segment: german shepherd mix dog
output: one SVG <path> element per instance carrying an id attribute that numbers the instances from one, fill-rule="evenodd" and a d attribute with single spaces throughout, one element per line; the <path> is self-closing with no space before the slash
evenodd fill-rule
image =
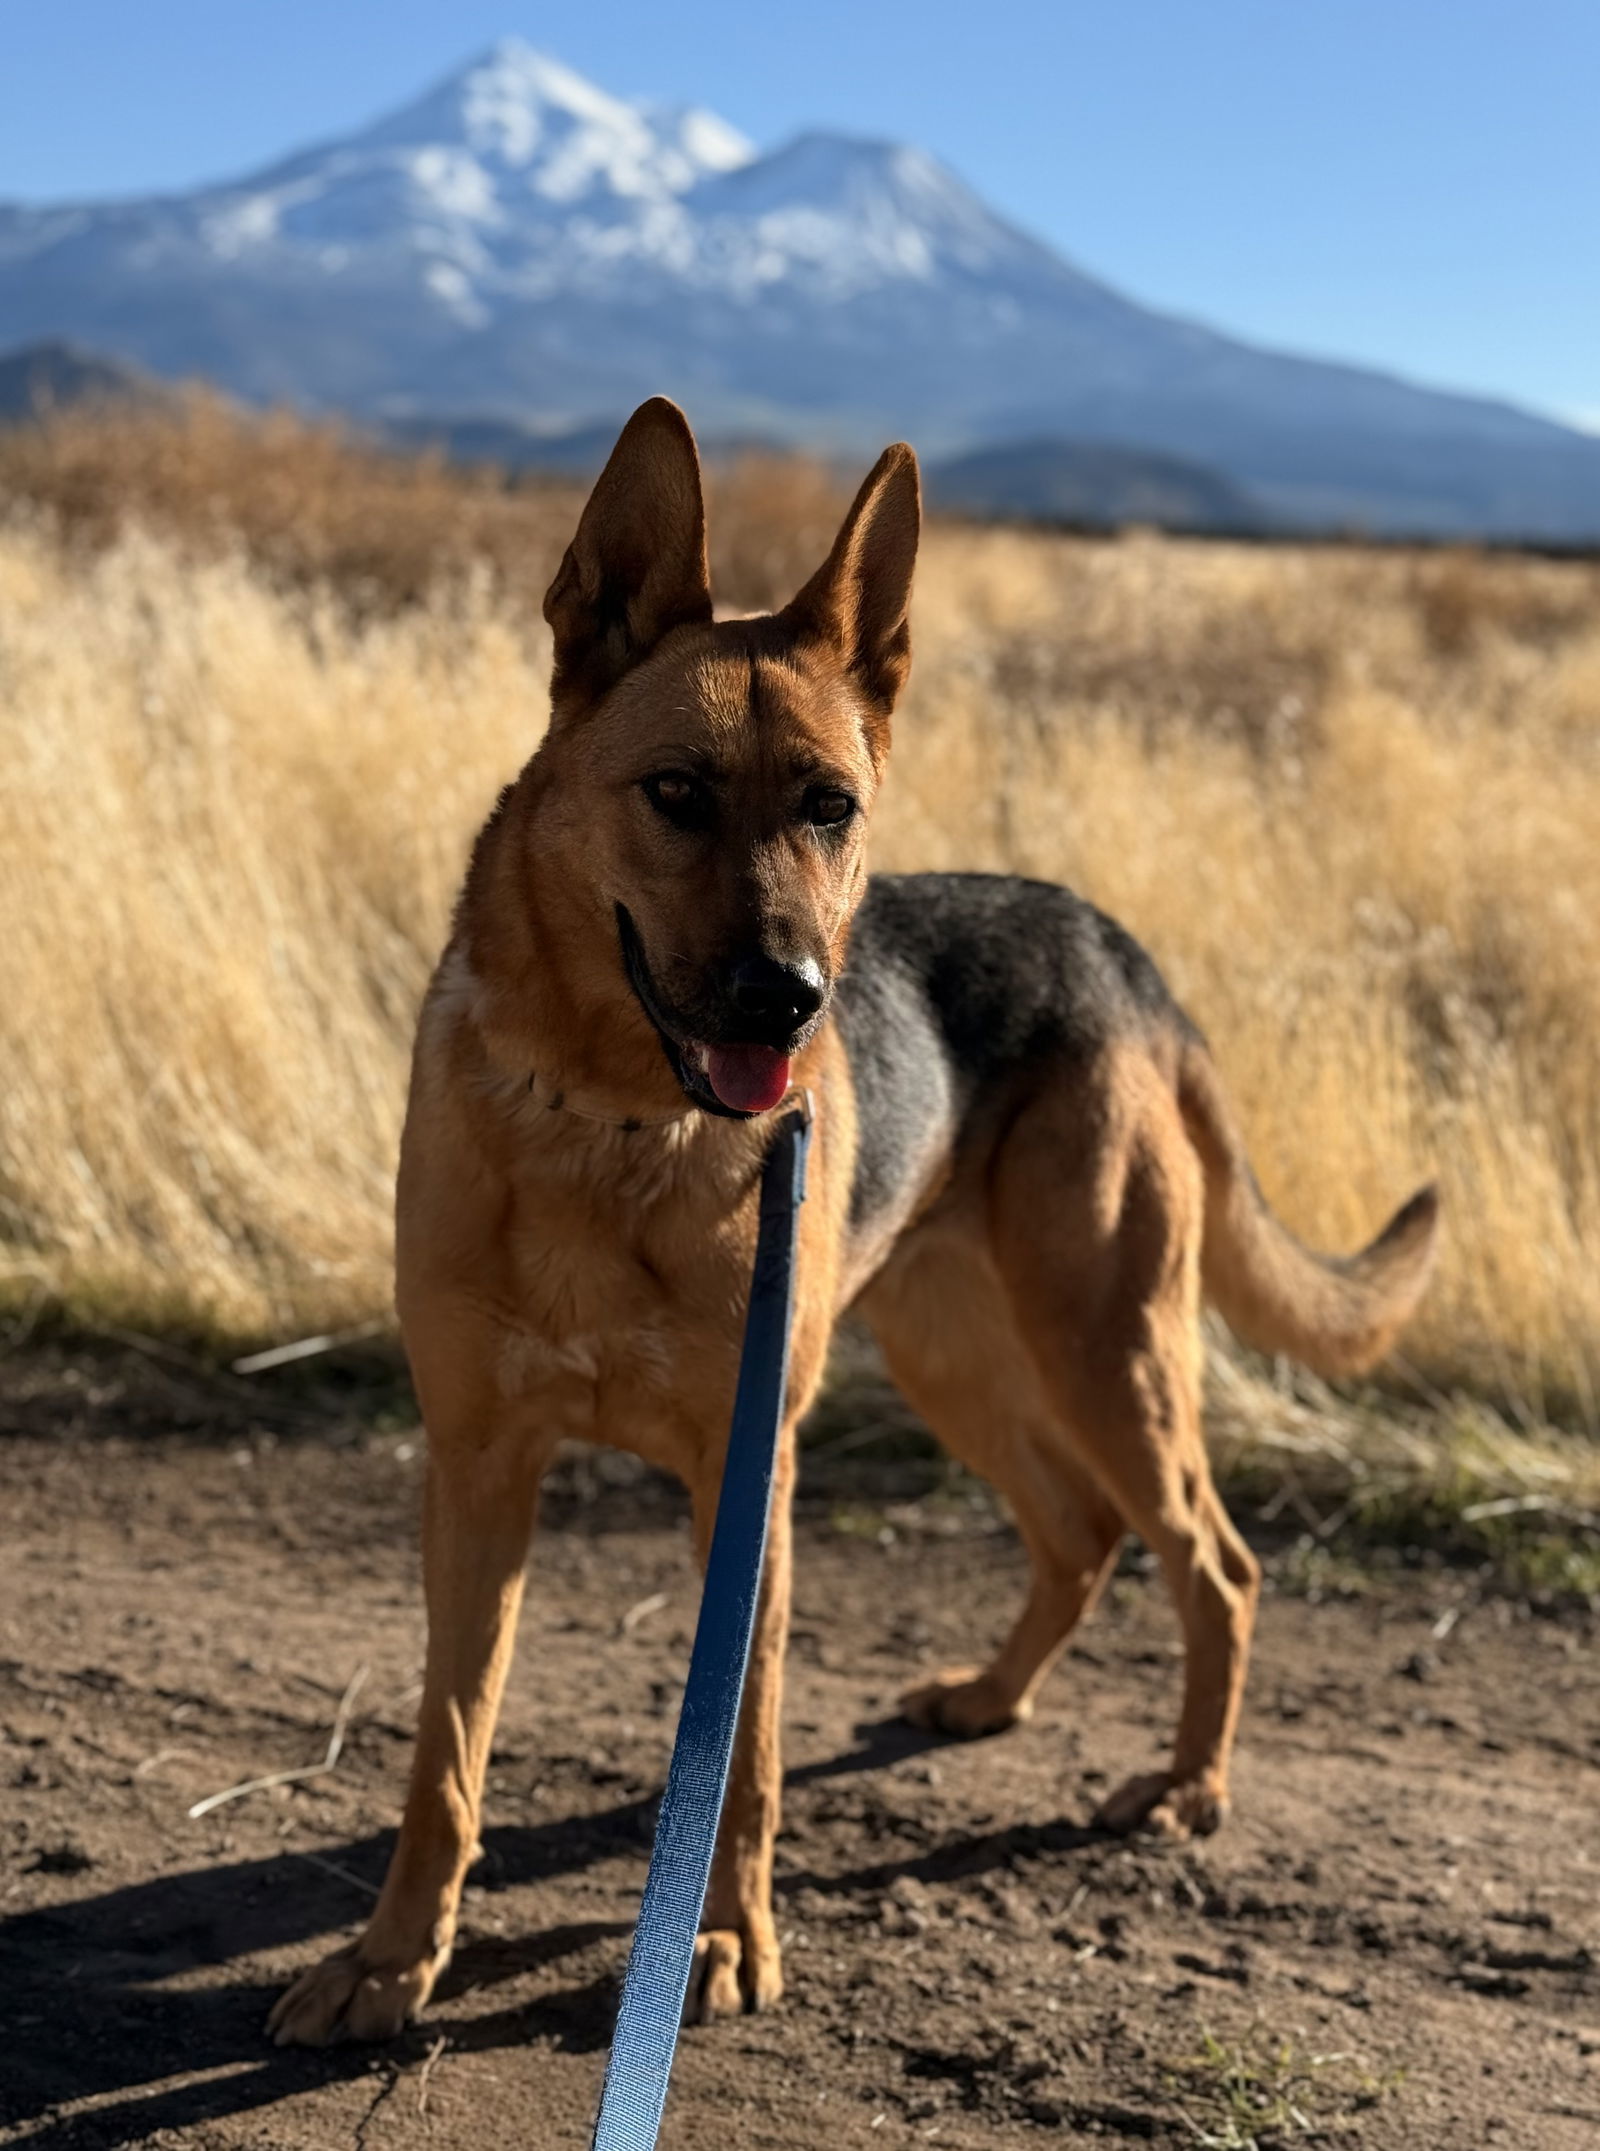
<path id="1" fill-rule="evenodd" d="M 1202 1290 L 1249 1342 L 1335 1376 L 1376 1362 L 1418 1302 L 1434 1253 L 1436 1196 L 1418 1193 L 1364 1254 L 1336 1263 L 1307 1252 L 1264 1207 L 1208 1050 L 1141 949 L 1111 920 L 1063 888 L 979 874 L 867 878 L 865 838 L 909 661 L 908 608 L 919 527 L 918 467 L 907 446 L 889 447 L 861 488 L 825 564 L 781 613 L 714 622 L 697 451 L 678 408 L 654 399 L 624 429 L 544 603 L 555 641 L 549 737 L 497 805 L 476 845 L 451 937 L 422 1011 L 398 1183 L 398 1308 L 429 1440 L 423 1540 L 429 1638 L 418 1742 L 399 1842 L 367 1932 L 297 1980 L 271 2014 L 279 2043 L 388 2036 L 424 2004 L 450 1953 L 544 1470 L 570 1437 L 623 1446 L 686 1481 L 703 1556 L 718 1497 L 756 1230 L 757 1187 L 773 1111 L 801 1085 L 817 1102 L 809 1197 L 801 1216 L 787 1420 L 757 1639 L 688 2010 L 698 2020 L 773 2005 L 783 1984 L 771 1902 L 796 1426 L 815 1397 L 836 1319 L 858 1305 L 907 1395 L 956 1456 L 1008 1495 L 1034 1571 L 1026 1605 L 991 1665 L 947 1671 L 904 1698 L 912 1721 L 952 1735 L 992 1734 L 1022 1719 L 1131 1529 L 1160 1557 L 1186 1637 L 1185 1698 L 1170 1764 L 1114 1792 L 1099 1818 L 1112 1831 L 1211 1832 L 1222 1821 L 1259 1576 L 1209 1477 L 1200 1416 Z"/>

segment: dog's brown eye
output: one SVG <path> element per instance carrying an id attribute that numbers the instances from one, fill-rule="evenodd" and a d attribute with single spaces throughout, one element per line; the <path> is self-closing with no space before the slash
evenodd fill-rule
<path id="1" fill-rule="evenodd" d="M 856 811 L 856 802 L 847 792 L 834 788 L 820 787 L 808 792 L 805 803 L 805 816 L 814 826 L 837 827 L 849 821 Z"/>
<path id="2" fill-rule="evenodd" d="M 677 826 L 688 828 L 705 827 L 710 817 L 711 799 L 707 788 L 699 779 L 684 771 L 669 770 L 655 773 L 642 780 L 642 789 L 656 810 Z"/>

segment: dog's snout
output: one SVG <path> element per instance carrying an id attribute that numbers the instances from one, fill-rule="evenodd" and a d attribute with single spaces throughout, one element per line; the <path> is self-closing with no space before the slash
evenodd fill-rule
<path id="1" fill-rule="evenodd" d="M 820 1011 L 828 994 L 820 968 L 812 958 L 791 963 L 760 956 L 740 960 L 732 969 L 728 983 L 728 998 L 740 1015 L 766 1027 L 798 1030 Z"/>

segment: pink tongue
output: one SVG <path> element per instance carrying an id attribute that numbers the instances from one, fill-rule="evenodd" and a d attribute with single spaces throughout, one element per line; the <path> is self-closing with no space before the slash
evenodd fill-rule
<path id="1" fill-rule="evenodd" d="M 707 1059 L 707 1074 L 711 1087 L 722 1104 L 734 1110 L 749 1113 L 765 1112 L 779 1103 L 790 1087 L 790 1057 L 775 1050 L 759 1045 L 709 1047 Z"/>

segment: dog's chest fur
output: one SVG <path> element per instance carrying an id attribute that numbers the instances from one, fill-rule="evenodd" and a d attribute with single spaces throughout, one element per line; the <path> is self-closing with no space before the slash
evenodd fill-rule
<path id="1" fill-rule="evenodd" d="M 650 1438 L 647 1422 L 666 1422 L 651 1448 L 685 1421 L 699 1421 L 712 1397 L 730 1396 L 737 1363 L 740 1310 L 753 1253 L 743 1197 L 760 1159 L 728 1161 L 726 1139 L 715 1145 L 694 1142 L 694 1130 L 643 1130 L 630 1135 L 569 1125 L 535 1134 L 513 1171 L 504 1240 L 515 1316 L 499 1355 L 497 1378 L 504 1395 L 559 1391 L 568 1414 L 588 1422 L 570 1430 L 603 1440 Z"/>
<path id="2" fill-rule="evenodd" d="M 761 1163 L 760 1131 L 709 1123 L 695 1113 L 667 1125 L 628 1131 L 543 1105 L 522 1080 L 486 1078 L 481 1062 L 463 1082 L 461 1012 L 444 996 L 425 1014 L 413 1094 L 432 1098 L 403 1149 L 399 1278 L 408 1338 L 418 1321 L 456 1329 L 440 1346 L 458 1363 L 470 1354 L 495 1397 L 552 1438 L 593 1440 L 625 1447 L 672 1471 L 690 1468 L 731 1405 L 754 1240 L 754 1194 Z"/>

